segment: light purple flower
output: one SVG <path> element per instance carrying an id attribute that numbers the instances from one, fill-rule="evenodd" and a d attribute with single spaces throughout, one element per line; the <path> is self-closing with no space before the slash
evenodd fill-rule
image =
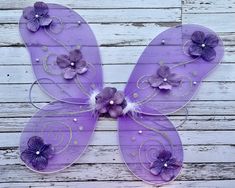
<path id="1" fill-rule="evenodd" d="M 51 144 L 44 144 L 44 142 L 42 138 L 37 136 L 34 136 L 29 139 L 27 144 L 28 146 L 28 148 L 22 152 L 20 156 L 21 158 L 26 164 L 31 165 L 32 165 L 33 168 L 37 170 L 42 170 L 46 168 L 48 164 L 48 160 L 52 158 L 54 155 L 54 150 Z"/>
<path id="2" fill-rule="evenodd" d="M 160 153 L 157 157 L 155 161 L 151 163 L 150 167 L 150 171 L 154 176 L 158 176 L 160 175 L 164 181 L 169 181 L 173 179 L 175 177 L 174 172 L 177 169 L 181 166 L 177 161 L 175 157 L 174 159 L 172 156 L 172 153 L 169 151 L 164 150 L 160 152 Z"/>
<path id="3" fill-rule="evenodd" d="M 79 49 L 75 49 L 68 54 L 70 55 L 62 55 L 58 56 L 56 61 L 59 67 L 63 69 L 63 75 L 64 79 L 68 79 L 69 80 L 75 78 L 78 73 L 80 75 L 86 73 L 88 69 L 88 66 L 86 61 L 82 59 L 82 54 L 80 50 Z"/>
<path id="4" fill-rule="evenodd" d="M 203 60 L 208 61 L 212 61 L 216 56 L 216 51 L 213 49 L 218 45 L 219 41 L 219 40 L 217 36 L 212 34 L 205 35 L 205 33 L 200 31 L 195 31 L 192 35 L 191 37 L 192 43 L 189 47 L 189 54 L 193 57 L 201 57 Z"/>
<path id="5" fill-rule="evenodd" d="M 46 4 L 42 2 L 36 2 L 34 5 L 34 7 L 28 7 L 23 10 L 23 17 L 27 20 L 28 20 L 27 24 L 27 28 L 31 31 L 34 32 L 38 31 L 40 27 L 47 26 L 51 24 L 52 20 L 48 14 L 49 11 L 48 8 L 47 4 Z"/>
<path id="6" fill-rule="evenodd" d="M 122 115 L 123 114 L 123 110 L 126 106 L 126 102 L 125 97 L 123 92 L 119 91 L 118 92 L 116 88 L 109 87 L 105 87 L 97 96 L 96 94 L 96 110 L 101 114 L 107 114 L 111 116 L 109 117 L 117 118 L 117 117 Z"/>
<path id="7" fill-rule="evenodd" d="M 173 88 L 171 87 L 176 87 L 180 85 L 181 81 L 181 78 L 174 73 L 171 73 L 170 68 L 168 66 L 164 65 L 162 66 L 158 69 L 156 74 L 149 77 L 148 82 L 152 88 L 159 88 L 161 90 L 170 90 Z"/>

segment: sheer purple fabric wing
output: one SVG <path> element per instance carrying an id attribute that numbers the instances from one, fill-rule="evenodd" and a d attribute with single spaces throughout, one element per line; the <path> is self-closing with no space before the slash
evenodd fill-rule
<path id="1" fill-rule="evenodd" d="M 184 25 L 171 28 L 161 33 L 148 45 L 139 59 L 130 77 L 125 90 L 125 94 L 131 102 L 137 104 L 135 110 L 149 115 L 156 114 L 168 114 L 174 112 L 185 105 L 192 98 L 202 81 L 209 73 L 213 69 L 220 63 L 224 53 L 222 40 L 213 32 L 209 29 L 202 26 L 189 24 L 191 25 Z"/>
<path id="2" fill-rule="evenodd" d="M 151 184 L 160 185 L 164 184 L 175 179 L 180 172 L 183 162 L 183 151 L 181 141 L 178 134 L 176 130 L 169 120 L 164 116 L 152 116 L 140 115 L 136 116 L 129 115 L 119 118 L 119 143 L 121 152 L 124 160 L 129 170 L 138 178 Z"/>
<path id="3" fill-rule="evenodd" d="M 97 41 L 90 27 L 82 17 L 74 11 L 66 7 L 55 4 L 47 4 L 48 10 L 46 17 L 42 17 L 37 28 L 34 27 L 37 23 L 33 17 L 33 22 L 29 20 L 32 16 L 32 11 L 33 7 L 27 7 L 24 11 L 24 13 L 19 22 L 19 29 L 23 40 L 30 54 L 33 68 L 35 75 L 44 91 L 52 97 L 58 100 L 68 102 L 65 98 L 88 98 L 93 89 L 101 90 L 103 82 L 102 77 L 101 61 Z M 34 16 L 38 17 L 41 15 L 35 14 Z M 40 8 L 38 13 L 42 12 Z M 42 6 L 46 6 L 44 2 Z"/>
<path id="4" fill-rule="evenodd" d="M 20 156 L 23 161 L 31 170 L 42 173 L 50 173 L 60 171 L 75 162 L 81 156 L 88 144 L 94 130 L 96 122 L 98 117 L 93 114 L 89 106 L 85 105 L 71 104 L 60 102 L 55 102 L 46 106 L 33 116 L 23 131 L 20 140 Z"/>

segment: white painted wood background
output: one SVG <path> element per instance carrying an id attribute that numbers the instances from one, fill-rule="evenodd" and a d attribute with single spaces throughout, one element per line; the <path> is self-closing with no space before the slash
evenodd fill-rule
<path id="1" fill-rule="evenodd" d="M 216 31 L 224 39 L 225 49 L 225 56 L 221 64 L 203 83 L 198 93 L 188 106 L 189 114 L 189 119 L 183 126 L 177 127 L 184 145 L 185 161 L 181 175 L 173 182 L 165 187 L 171 188 L 176 187 L 208 187 L 235 188 L 235 182 L 235 0 L 182 0 L 134 0 L 51 0 L 45 1 L 66 5 L 74 9 L 89 22 L 101 47 L 105 81 L 107 85 L 114 85 L 122 89 L 133 67 L 144 48 L 157 34 L 170 27 L 183 23 L 195 23 L 204 25 Z M 29 55 L 22 42 L 19 35 L 17 23 L 22 12 L 22 8 L 34 4 L 33 0 L 0 0 L 0 187 L 53 187 L 104 188 L 149 188 L 153 187 L 136 179 L 127 169 L 120 157 L 117 144 L 117 125 L 115 121 L 106 119 L 100 119 L 94 137 L 85 155 L 73 165 L 60 173 L 48 175 L 41 175 L 33 173 L 26 168 L 19 159 L 18 150 L 18 145 L 20 133 L 25 124 L 36 111 L 28 102 L 28 92 L 30 85 L 35 79 L 31 68 Z M 45 105 L 50 99 L 36 87 L 34 99 L 40 105 Z M 175 125 L 179 125 L 184 117 L 182 112 L 178 112 L 170 117 Z"/>

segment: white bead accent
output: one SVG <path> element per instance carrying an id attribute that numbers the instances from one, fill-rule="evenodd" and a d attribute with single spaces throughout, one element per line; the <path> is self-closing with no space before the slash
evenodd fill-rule
<path id="1" fill-rule="evenodd" d="M 39 62 L 39 59 L 38 58 L 34 59 L 37 61 L 35 62 Z"/>
<path id="2" fill-rule="evenodd" d="M 206 45 L 204 44 L 200 45 L 204 48 Z"/>
<path id="3" fill-rule="evenodd" d="M 37 14 L 34 16 L 37 18 L 40 16 Z"/>
<path id="4" fill-rule="evenodd" d="M 168 166 L 166 162 L 164 165 L 164 167 L 167 167 Z"/>
<path id="5" fill-rule="evenodd" d="M 137 132 L 140 134 L 142 134 L 143 133 L 141 129 L 140 131 Z"/>
<path id="6" fill-rule="evenodd" d="M 77 122 L 77 118 L 74 118 L 73 121 L 76 122 Z"/>
<path id="7" fill-rule="evenodd" d="M 161 44 L 165 44 L 165 40 L 163 39 L 161 42 Z"/>
<path id="8" fill-rule="evenodd" d="M 40 153 L 40 151 L 36 151 L 36 155 L 39 155 Z"/>
<path id="9" fill-rule="evenodd" d="M 164 78 L 165 83 L 167 80 L 167 78 Z"/>
<path id="10" fill-rule="evenodd" d="M 70 65 L 73 66 L 75 65 L 72 61 Z"/>
<path id="11" fill-rule="evenodd" d="M 198 83 L 195 81 L 192 83 L 195 85 Z"/>
<path id="12" fill-rule="evenodd" d="M 112 106 L 114 103 L 114 101 L 112 100 L 109 102 Z"/>
<path id="13" fill-rule="evenodd" d="M 81 21 L 76 22 L 79 24 L 77 25 L 81 25 Z"/>

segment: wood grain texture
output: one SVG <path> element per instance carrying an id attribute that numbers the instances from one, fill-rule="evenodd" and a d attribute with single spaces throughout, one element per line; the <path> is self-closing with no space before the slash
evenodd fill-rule
<path id="1" fill-rule="evenodd" d="M 184 121 L 185 115 L 184 110 L 180 110 L 169 117 L 177 128 L 184 144 L 185 163 L 181 174 L 174 182 L 162 187 L 173 188 L 191 187 L 216 188 L 233 188 L 235 184 L 235 76 L 235 24 L 234 20 L 235 12 L 235 0 L 179 0 L 92 0 L 50 0 L 46 2 L 63 4 L 74 9 L 89 22 L 97 38 L 102 57 L 105 84 L 122 89 L 139 57 L 149 42 L 165 29 L 183 23 L 194 23 L 201 24 L 212 29 L 217 32 L 224 42 L 225 48 L 225 55 L 221 63 L 215 71 L 203 81 L 198 92 L 193 99 L 187 106 L 189 116 L 185 124 L 178 126 Z M 111 119 L 100 118 L 91 144 L 82 158 L 70 167 L 59 173 L 48 175 L 40 175 L 33 173 L 26 168 L 19 159 L 18 143 L 21 131 L 30 118 L 37 110 L 29 103 L 28 92 L 31 84 L 35 79 L 30 64 L 30 57 L 20 37 L 17 24 L 23 8 L 33 4 L 32 0 L 0 1 L 0 187 L 58 187 L 99 188 L 103 187 L 122 188 L 151 188 L 155 187 L 138 180 L 129 172 L 123 162 L 118 149 L 117 132 L 117 122 Z M 33 99 L 39 107 L 46 105 L 51 99 L 36 85 L 33 91 Z M 118 76 L 121 71 L 123 76 Z"/>

